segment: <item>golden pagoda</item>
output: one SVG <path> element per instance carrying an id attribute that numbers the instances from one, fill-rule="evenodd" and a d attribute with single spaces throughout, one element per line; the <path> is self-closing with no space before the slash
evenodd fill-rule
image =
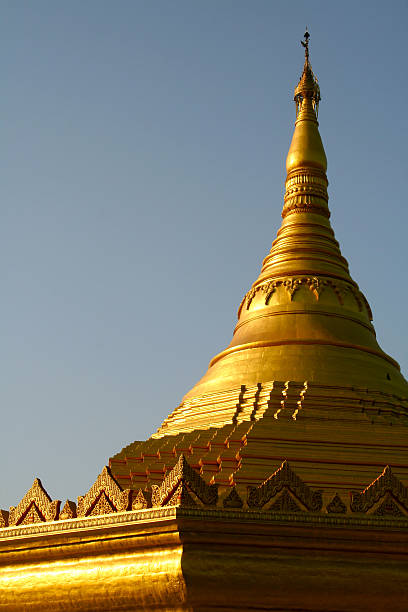
<path id="1" fill-rule="evenodd" d="M 133 442 L 112 458 L 87 493 L 74 501 L 51 500 L 38 478 L 17 506 L 0 512 L 0 610 L 264 610 L 319 611 L 408 610 L 408 384 L 395 360 L 382 351 L 377 342 L 369 304 L 350 274 L 331 227 L 327 188 L 327 160 L 318 127 L 320 89 L 309 60 L 309 32 L 304 33 L 305 63 L 295 92 L 296 116 L 294 133 L 286 161 L 287 176 L 281 227 L 258 277 L 239 305 L 237 322 L 230 345 L 211 360 L 208 371 L 147 441 Z"/>

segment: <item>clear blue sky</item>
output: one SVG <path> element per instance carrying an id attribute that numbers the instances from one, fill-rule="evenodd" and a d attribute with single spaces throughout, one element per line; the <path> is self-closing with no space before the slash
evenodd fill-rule
<path id="1" fill-rule="evenodd" d="M 254 280 L 280 224 L 285 162 L 294 122 L 293 90 L 302 71 L 303 55 L 299 41 L 307 24 L 311 33 L 311 61 L 321 87 L 320 127 L 327 154 L 332 223 L 354 277 L 371 304 L 380 345 L 408 371 L 406 316 L 408 293 L 406 258 L 407 226 L 407 2 L 292 2 L 261 0 L 81 0 L 0 1 L 1 94 L 0 99 L 1 212 L 0 235 L 1 315 L 1 399 L 2 414 L 0 508 L 16 505 L 38 475 L 52 497 L 64 500 L 85 493 L 110 456 L 132 441 L 150 436 L 206 369 L 209 359 L 229 343 L 241 299 Z"/>

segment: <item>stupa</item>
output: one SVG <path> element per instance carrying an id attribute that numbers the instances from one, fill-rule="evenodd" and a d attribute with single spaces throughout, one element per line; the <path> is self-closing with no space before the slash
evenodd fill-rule
<path id="1" fill-rule="evenodd" d="M 281 227 L 258 277 L 239 305 L 238 320 L 230 346 L 211 360 L 208 371 L 147 441 L 134 441 L 111 459 L 89 491 L 75 502 L 51 500 L 38 478 L 18 505 L 0 513 L 0 549 L 1 553 L 0 604 L 1 610 L 284 610 L 321 611 L 408 610 L 408 387 L 397 362 L 382 350 L 377 342 L 369 304 L 349 272 L 330 223 L 326 157 L 318 127 L 320 90 L 309 59 L 309 32 L 304 33 L 305 63 L 295 94 L 296 114 L 295 129 L 286 162 L 287 175 Z"/>

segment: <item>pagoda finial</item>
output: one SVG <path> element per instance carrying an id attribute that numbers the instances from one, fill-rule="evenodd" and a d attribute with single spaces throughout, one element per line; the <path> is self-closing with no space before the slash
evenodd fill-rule
<path id="1" fill-rule="evenodd" d="M 311 99 L 313 109 L 317 118 L 318 112 L 318 108 L 321 97 L 320 96 L 320 90 L 317 79 L 313 73 L 309 59 L 309 41 L 310 35 L 307 26 L 303 39 L 301 43 L 305 50 L 305 61 L 302 74 L 299 82 L 295 90 L 294 98 L 296 105 L 296 115 L 297 117 L 302 107 L 302 103 L 304 99 Z"/>
<path id="2" fill-rule="evenodd" d="M 314 214 L 321 214 L 328 217 L 330 213 L 327 204 L 327 179 L 326 175 L 327 161 L 324 149 L 318 129 L 317 115 L 320 98 L 320 89 L 309 60 L 309 41 L 310 35 L 307 28 L 301 43 L 305 50 L 305 60 L 302 74 L 294 93 L 294 100 L 296 104 L 296 117 L 295 128 L 291 144 L 286 161 L 287 177 L 284 209 L 282 213 L 284 217 L 294 211 L 309 212 L 313 209 Z"/>
<path id="3" fill-rule="evenodd" d="M 308 27 L 306 25 L 306 28 L 304 36 L 304 42 L 302 39 L 301 43 L 302 45 L 305 49 L 305 58 L 306 62 L 308 62 L 309 56 L 309 47 L 308 49 L 310 35 L 308 31 Z"/>

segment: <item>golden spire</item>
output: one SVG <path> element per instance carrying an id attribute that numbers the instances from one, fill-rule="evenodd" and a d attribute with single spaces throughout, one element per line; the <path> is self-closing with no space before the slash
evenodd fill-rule
<path id="1" fill-rule="evenodd" d="M 309 56 L 309 34 L 307 30 L 302 44 L 305 50 L 305 60 L 302 74 L 294 93 L 296 112 L 295 129 L 286 162 L 287 174 L 281 227 L 269 253 L 264 260 L 260 274 L 244 298 L 238 312 L 238 320 L 230 346 L 214 357 L 207 373 L 184 398 L 198 398 L 207 394 L 275 381 L 307 381 L 314 384 L 334 386 L 357 386 L 408 396 L 407 384 L 400 373 L 398 364 L 381 350 L 376 338 L 369 304 L 350 275 L 347 261 L 342 255 L 329 220 L 326 168 L 327 162 L 318 126 L 317 113 L 320 96 L 320 89 L 311 67 Z"/>

